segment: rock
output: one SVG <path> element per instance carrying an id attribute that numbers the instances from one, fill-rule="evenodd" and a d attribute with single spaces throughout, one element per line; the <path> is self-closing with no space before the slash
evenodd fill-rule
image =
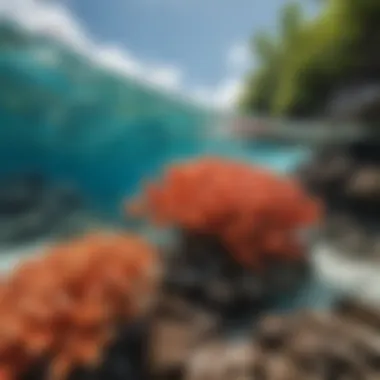
<path id="1" fill-rule="evenodd" d="M 356 229 L 358 225 L 354 221 L 349 215 L 345 214 L 339 214 L 337 215 L 332 215 L 328 217 L 323 228 L 324 237 L 330 240 L 334 241 L 344 235 Z"/>
<path id="2" fill-rule="evenodd" d="M 353 143 L 348 146 L 348 153 L 353 159 L 359 167 L 364 167 L 368 165 L 371 166 L 375 166 L 379 165 L 380 161 L 380 156 L 378 135 L 374 139 L 363 139 L 359 141 Z"/>
<path id="3" fill-rule="evenodd" d="M 370 237 L 362 230 L 358 229 L 356 230 L 349 230 L 342 236 L 341 236 L 334 241 L 334 245 L 340 250 L 338 251 L 346 255 L 353 256 L 359 258 L 366 258 L 370 256 L 371 252 L 372 246 Z"/>
<path id="4" fill-rule="evenodd" d="M 187 304 L 175 298 L 164 298 L 161 305 L 159 302 L 151 320 L 147 349 L 147 361 L 150 374 L 155 378 L 179 378 L 181 373 L 188 358 L 200 344 L 216 336 L 218 329 L 218 323 L 216 319 L 209 315 L 191 307 Z"/>
<path id="5" fill-rule="evenodd" d="M 295 292 L 307 278 L 310 270 L 309 263 L 306 258 L 299 260 L 271 260 L 268 264 L 268 268 L 263 277 L 263 286 L 269 297 L 277 298 Z"/>
<path id="6" fill-rule="evenodd" d="M 328 217 L 322 230 L 322 237 L 326 242 L 338 251 L 339 256 L 346 256 L 351 258 L 367 260 L 373 260 L 380 256 L 380 241 L 376 236 L 376 228 L 370 223 L 360 223 L 346 214 L 334 215 Z M 379 244 L 376 243 L 379 240 Z"/>
<path id="7" fill-rule="evenodd" d="M 380 376 L 380 329 L 378 321 L 380 313 L 371 309 L 356 304 L 349 301 L 341 302 L 340 308 L 332 312 L 297 312 L 287 316 L 269 316 L 263 319 L 258 326 L 253 342 L 255 348 L 261 350 L 263 367 L 261 372 L 265 375 L 264 379 L 283 379 L 287 380 L 308 379 L 322 380 L 327 379 L 350 380 L 374 379 Z"/>
<path id="8" fill-rule="evenodd" d="M 0 186 L 0 215 L 8 215 L 10 216 L 22 213 L 31 208 L 41 200 L 43 187 L 45 186 L 43 178 L 38 175 L 33 174 L 3 180 Z"/>
<path id="9" fill-rule="evenodd" d="M 358 322 L 374 328 L 380 332 L 380 309 L 376 307 L 367 305 L 360 301 L 347 298 L 345 298 L 336 305 L 336 309 L 339 314 L 345 316 Z"/>
<path id="10" fill-rule="evenodd" d="M 324 375 L 329 378 L 340 379 L 347 377 L 356 378 L 360 375 L 360 369 L 361 363 L 357 359 L 353 345 L 346 344 L 343 336 L 339 341 L 331 339 L 325 339 L 324 345 L 323 358 L 326 364 L 324 368 Z"/>
<path id="11" fill-rule="evenodd" d="M 346 191 L 349 196 L 362 199 L 370 199 L 376 202 L 380 202 L 380 167 L 364 167 L 355 172 L 350 179 L 347 185 Z"/>
<path id="12" fill-rule="evenodd" d="M 327 195 L 332 192 L 336 192 L 340 187 L 344 186 L 346 180 L 352 171 L 354 166 L 352 161 L 349 156 L 338 151 L 332 154 L 330 152 L 322 154 L 318 157 L 316 157 L 314 161 L 310 163 L 298 174 L 300 179 L 306 186 L 308 188 L 320 194 L 325 194 Z"/>
<path id="13" fill-rule="evenodd" d="M 199 380 L 203 379 L 216 380 L 251 380 L 254 368 L 258 365 L 262 358 L 254 349 L 251 345 L 244 342 L 236 342 L 216 341 L 201 347 L 200 349 L 191 356 L 186 366 L 184 380 Z M 257 372 L 260 370 L 257 367 Z"/>
<path id="14" fill-rule="evenodd" d="M 376 261 L 380 260 L 380 238 L 376 238 L 374 241 L 373 248 L 372 250 L 373 256 L 376 260 Z"/>
<path id="15" fill-rule="evenodd" d="M 365 121 L 378 120 L 379 116 L 380 94 L 380 84 L 371 82 L 372 83 L 357 83 L 346 85 L 334 94 L 328 103 L 327 108 L 327 112 L 328 116 L 335 120 L 342 122 L 352 121 L 361 122 Z"/>
<path id="16" fill-rule="evenodd" d="M 266 368 L 266 372 L 265 372 L 267 380 L 295 380 L 302 379 L 298 374 L 296 369 L 292 361 L 288 357 L 284 356 L 275 356 L 267 358 Z"/>
<path id="17" fill-rule="evenodd" d="M 267 316 L 260 320 L 255 330 L 255 337 L 258 344 L 265 350 L 273 351 L 277 351 L 282 349 L 288 337 L 289 329 L 289 325 L 287 320 L 285 317 L 277 316 Z"/>
<path id="18" fill-rule="evenodd" d="M 214 306 L 219 309 L 225 309 L 234 302 L 234 298 L 236 297 L 236 293 L 231 283 L 227 280 L 220 279 L 216 279 L 211 281 L 205 285 L 204 290 L 204 297 Z"/>
<path id="19" fill-rule="evenodd" d="M 300 333 L 295 331 L 291 339 L 288 344 L 287 349 L 290 355 L 293 359 L 297 366 L 303 371 L 311 374 L 319 371 L 322 365 L 323 345 L 323 338 L 314 332 L 305 330 Z"/>
<path id="20" fill-rule="evenodd" d="M 168 259 L 167 266 L 168 270 L 165 279 L 165 289 L 172 294 L 177 294 L 183 296 L 191 302 L 221 313 L 228 319 L 232 319 L 250 312 L 254 310 L 258 311 L 275 298 L 295 291 L 306 277 L 308 270 L 308 265 L 307 261 L 268 260 L 268 269 L 261 272 L 255 272 L 248 268 L 244 267 L 234 260 L 232 256 L 215 237 L 205 236 L 187 231 L 182 236 L 177 253 Z"/>
<path id="21" fill-rule="evenodd" d="M 56 232 L 62 225 L 62 221 L 74 212 L 78 211 L 81 206 L 81 200 L 79 195 L 75 189 L 69 186 L 58 184 L 54 186 L 47 183 L 42 176 L 32 174 L 15 178 L 11 178 L 4 182 L 0 190 L 0 243 L 5 244 L 15 244 L 24 243 L 30 240 L 46 236 Z"/>
<path id="22" fill-rule="evenodd" d="M 370 256 L 373 251 L 373 243 L 371 234 L 377 234 L 379 227 L 380 193 L 380 144 L 374 135 L 373 139 L 365 138 L 358 138 L 354 141 L 336 147 L 322 148 L 304 168 L 297 174 L 303 184 L 325 204 L 326 218 L 328 225 L 323 228 L 323 232 L 332 243 L 337 243 L 337 247 L 352 254 L 356 251 L 358 255 Z M 341 215 L 351 220 L 347 223 L 341 219 L 330 223 L 330 218 L 337 214 Z"/>

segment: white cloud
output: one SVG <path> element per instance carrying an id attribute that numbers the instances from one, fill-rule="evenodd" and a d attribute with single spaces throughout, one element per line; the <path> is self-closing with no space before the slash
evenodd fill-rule
<path id="1" fill-rule="evenodd" d="M 249 47 L 247 43 L 237 43 L 231 47 L 227 53 L 227 63 L 228 69 L 235 71 L 240 71 L 238 72 L 245 71 L 251 63 L 251 53 Z"/>
<path id="2" fill-rule="evenodd" d="M 169 89 L 176 90 L 180 88 L 182 81 L 182 71 L 178 68 L 174 66 L 163 66 L 152 69 L 150 80 L 151 82 Z"/>
<path id="3" fill-rule="evenodd" d="M 229 108 L 234 107 L 241 93 L 243 85 L 240 78 L 231 78 L 222 83 L 217 89 L 216 94 L 216 103 Z"/>
<path id="4" fill-rule="evenodd" d="M 143 68 L 141 64 L 132 56 L 127 52 L 116 46 L 110 46 L 104 46 L 100 49 L 94 49 L 94 51 L 90 53 L 90 57 L 94 59 L 95 62 L 99 63 L 106 68 L 121 74 L 126 74 L 138 77 L 143 75 Z"/>
<path id="5" fill-rule="evenodd" d="M 226 63 L 227 77 L 214 88 L 199 88 L 194 91 L 194 95 L 198 101 L 209 104 L 214 107 L 226 109 L 234 108 L 243 90 L 243 78 L 248 69 L 252 66 L 252 56 L 247 43 L 236 43 L 227 51 L 226 58 Z"/>
<path id="6" fill-rule="evenodd" d="M 9 18 L 19 23 L 24 27 L 33 32 L 41 32 L 45 34 L 50 35 L 73 47 L 83 51 L 91 49 L 92 45 L 90 40 L 78 22 L 68 9 L 61 5 L 53 2 L 49 3 L 36 0 L 16 0 L 10 1 L 4 0 L 0 0 L 0 12 L 1 16 Z"/>
<path id="7" fill-rule="evenodd" d="M 209 88 L 201 87 L 196 89 L 193 93 L 195 98 L 201 103 L 207 104 L 215 108 L 230 109 L 234 108 L 242 90 L 243 84 L 240 78 L 235 77 L 233 78 L 228 78 L 222 82 L 214 88 Z"/>
<path id="8" fill-rule="evenodd" d="M 68 8 L 61 4 L 54 2 L 46 2 L 35 0 L 0 0 L 0 17 L 10 18 L 32 32 L 42 33 L 51 36 L 64 43 L 106 68 L 151 84 L 170 89 L 179 89 L 181 84 L 182 74 L 179 68 L 172 66 L 151 64 L 137 59 L 133 54 L 118 46 L 106 45 L 95 43 L 82 27 L 80 23 Z"/>
<path id="9" fill-rule="evenodd" d="M 226 56 L 226 64 L 228 72 L 227 78 L 214 88 L 206 88 L 184 89 L 182 82 L 182 73 L 179 67 L 171 65 L 160 65 L 143 61 L 135 57 L 131 52 L 116 45 L 106 45 L 95 42 L 84 29 L 79 21 L 67 7 L 52 0 L 48 1 L 34 0 L 0 0 L 0 18 L 8 18 L 15 21 L 30 31 L 49 35 L 85 55 L 97 64 L 105 68 L 156 86 L 185 94 L 190 98 L 202 104 L 214 107 L 232 108 L 241 90 L 241 73 L 245 71 L 250 60 L 249 52 L 246 44 L 237 44 L 231 47 Z M 50 57 L 46 57 L 46 52 L 43 52 L 40 58 L 44 60 L 48 59 L 49 63 L 55 63 Z"/>

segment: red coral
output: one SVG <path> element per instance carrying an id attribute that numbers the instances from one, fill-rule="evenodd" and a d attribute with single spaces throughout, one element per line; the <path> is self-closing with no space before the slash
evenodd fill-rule
<path id="1" fill-rule="evenodd" d="M 193 162 L 177 165 L 168 170 L 162 184 L 151 184 L 147 189 L 144 197 L 130 205 L 129 211 L 136 213 L 144 212 L 157 223 L 171 224 L 186 229 L 216 236 L 224 243 L 234 257 L 243 264 L 258 267 L 262 266 L 264 257 L 280 255 L 289 258 L 298 257 L 303 251 L 300 246 L 295 233 L 317 221 L 320 214 L 320 206 L 304 193 L 301 187 L 292 179 L 280 176 L 266 170 L 246 164 L 219 158 L 204 158 Z"/>
<path id="2" fill-rule="evenodd" d="M 14 379 L 41 359 L 51 359 L 50 377 L 54 379 L 64 378 L 75 366 L 100 364 L 102 347 L 113 338 L 113 329 L 121 319 L 127 321 L 138 313 L 144 300 L 152 295 L 152 291 L 155 287 L 157 264 L 155 251 L 142 240 L 134 236 L 110 234 L 95 234 L 55 247 L 45 256 L 24 263 L 10 277 L 3 280 L 0 290 L 0 380 Z"/>

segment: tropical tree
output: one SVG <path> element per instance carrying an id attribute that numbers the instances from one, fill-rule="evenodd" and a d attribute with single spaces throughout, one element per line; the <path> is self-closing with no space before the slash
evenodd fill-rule
<path id="1" fill-rule="evenodd" d="M 248 110 L 253 109 L 258 112 L 267 113 L 271 111 L 272 101 L 277 91 L 277 87 L 280 77 L 288 46 L 296 39 L 302 25 L 303 17 L 300 6 L 296 3 L 289 3 L 282 11 L 279 19 L 280 27 L 278 33 L 274 35 L 265 32 L 261 32 L 254 36 L 252 43 L 252 49 L 256 59 L 255 60 L 258 64 L 258 68 L 252 72 L 248 74 L 246 82 L 246 91 L 244 91 L 241 101 L 243 108 Z"/>
<path id="2" fill-rule="evenodd" d="M 380 52 L 378 48 L 380 41 L 380 2 L 371 0 L 325 0 L 320 14 L 312 20 L 307 21 L 303 18 L 299 7 L 291 3 L 281 11 L 280 24 L 281 38 L 269 42 L 261 37 L 254 44 L 255 53 L 260 57 L 272 57 L 268 59 L 260 59 L 260 66 L 249 74 L 241 104 L 248 111 L 260 111 L 276 115 L 310 115 L 322 113 L 331 94 L 347 82 L 365 80 L 369 81 L 380 80 Z"/>

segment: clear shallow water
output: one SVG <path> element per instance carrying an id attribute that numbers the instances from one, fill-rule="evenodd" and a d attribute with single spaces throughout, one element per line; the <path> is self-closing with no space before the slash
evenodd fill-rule
<path id="1" fill-rule="evenodd" d="M 138 191 L 143 180 L 156 175 L 170 163 L 201 155 L 221 155 L 261 165 L 282 173 L 290 172 L 310 154 L 307 148 L 273 143 L 241 142 L 218 136 L 217 126 L 222 120 L 219 114 L 129 79 L 120 77 L 91 64 L 84 58 L 53 41 L 40 36 L 32 36 L 9 24 L 0 24 L 0 128 L 0 179 L 18 173 L 40 172 L 53 181 L 69 181 L 75 183 L 84 194 L 90 206 L 114 217 L 120 216 L 122 200 Z M 283 309 L 305 305 L 328 305 L 332 296 L 317 279 L 313 278 L 296 298 L 280 302 L 278 308 Z M 9 270 L 21 260 L 34 255 L 48 245 L 49 241 L 41 240 L 0 254 L 0 270 Z"/>
<path id="2" fill-rule="evenodd" d="M 193 156 L 212 154 L 238 158 L 269 167 L 282 172 L 291 170 L 307 153 L 304 148 L 259 143 L 247 144 L 219 137 L 217 125 L 223 124 L 223 117 L 217 112 L 195 104 L 178 96 L 152 87 L 101 68 L 79 54 L 49 38 L 28 33 L 13 24 L 2 21 L 0 25 L 0 124 L 0 178 L 10 174 L 32 171 L 40 172 L 53 180 L 65 180 L 73 182 L 84 192 L 91 206 L 101 208 L 111 214 L 117 214 L 123 197 L 131 195 L 138 191 L 142 180 L 157 173 L 168 163 Z"/>

